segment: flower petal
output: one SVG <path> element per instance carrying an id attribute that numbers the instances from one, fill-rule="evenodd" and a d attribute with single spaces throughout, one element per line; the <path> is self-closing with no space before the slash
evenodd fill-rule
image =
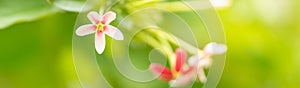
<path id="1" fill-rule="evenodd" d="M 176 57 L 176 62 L 175 69 L 178 73 L 182 68 L 183 64 L 184 64 L 187 57 L 187 53 L 182 49 L 177 49 L 175 53 Z"/>
<path id="2" fill-rule="evenodd" d="M 116 19 L 116 13 L 111 11 L 109 12 L 108 12 L 103 15 L 101 23 L 103 24 L 107 24 L 106 25 L 111 23 L 112 21 Z"/>
<path id="3" fill-rule="evenodd" d="M 93 11 L 91 12 L 89 12 L 87 16 L 90 21 L 94 24 L 98 24 L 100 21 L 100 16 L 97 12 Z"/>
<path id="4" fill-rule="evenodd" d="M 207 44 L 205 48 L 204 49 L 205 53 L 211 55 L 221 54 L 227 51 L 227 49 L 226 45 L 222 44 L 218 44 L 214 42 L 212 43 Z"/>
<path id="5" fill-rule="evenodd" d="M 190 65 L 197 66 L 200 58 L 199 56 L 191 56 L 188 61 L 189 66 Z"/>
<path id="6" fill-rule="evenodd" d="M 97 31 L 95 35 L 95 47 L 98 54 L 102 54 L 105 48 L 105 36 L 103 32 L 101 31 Z"/>
<path id="7" fill-rule="evenodd" d="M 181 74 L 184 75 L 190 74 L 195 71 L 197 66 L 196 65 L 194 66 L 189 66 L 189 68 L 183 71 L 181 71 Z"/>
<path id="8" fill-rule="evenodd" d="M 195 67 L 191 66 L 191 68 L 190 68 L 186 71 L 180 74 L 175 80 L 171 80 L 169 83 L 171 87 L 178 87 L 187 86 L 185 85 L 190 84 L 194 79 L 195 81 L 196 75 L 196 71 Z"/>
<path id="9" fill-rule="evenodd" d="M 121 31 L 117 28 L 113 26 L 109 25 L 108 25 L 104 27 L 104 32 L 111 37 L 116 40 L 123 40 L 124 38 L 124 37 Z"/>
<path id="10" fill-rule="evenodd" d="M 172 72 L 170 71 L 172 70 L 170 70 L 164 66 L 161 66 L 163 65 L 153 63 L 153 64 L 150 65 L 150 71 L 151 71 L 156 75 L 160 75 L 160 79 L 165 81 L 169 81 L 172 80 L 173 76 Z"/>
<path id="11" fill-rule="evenodd" d="M 78 28 L 77 28 L 75 33 L 77 34 L 75 35 L 82 36 L 83 36 L 94 33 L 96 29 L 96 26 L 92 24 L 86 24 L 88 25 L 83 25 Z"/>
<path id="12" fill-rule="evenodd" d="M 209 67 L 211 65 L 212 59 L 210 58 L 204 58 L 200 60 L 198 66 L 205 67 Z"/>
<path id="13" fill-rule="evenodd" d="M 199 65 L 198 70 L 197 74 L 198 72 L 198 77 L 201 82 L 204 83 L 205 83 L 207 79 L 203 68 L 200 66 Z"/>

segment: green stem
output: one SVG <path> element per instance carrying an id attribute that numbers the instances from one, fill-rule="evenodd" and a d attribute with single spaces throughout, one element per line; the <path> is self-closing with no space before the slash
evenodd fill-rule
<path id="1" fill-rule="evenodd" d="M 159 48 L 163 50 L 161 52 L 166 56 L 167 56 L 169 64 L 170 64 L 171 70 L 175 72 L 176 57 L 175 56 L 172 48 L 170 44 L 171 44 L 175 45 L 184 49 L 189 53 L 194 54 L 192 55 L 197 55 L 203 52 L 204 51 L 202 51 L 190 44 L 171 34 L 165 32 L 154 27 L 155 28 L 148 28 L 148 29 L 141 32 L 138 36 L 140 39 L 154 48 Z"/>
<path id="2" fill-rule="evenodd" d="M 175 64 L 175 60 L 174 62 L 175 58 L 174 53 L 171 46 L 170 47 L 169 43 L 163 40 L 159 39 L 161 37 L 154 36 L 156 35 L 151 35 L 148 33 L 146 32 L 148 31 L 144 31 L 140 32 L 137 36 L 136 34 L 137 38 L 138 38 L 147 44 L 154 48 L 156 48 L 161 49 L 161 53 L 163 53 L 167 58 L 171 68 L 174 68 Z"/>
<path id="3" fill-rule="evenodd" d="M 160 38 L 163 38 L 167 40 L 171 43 L 177 46 L 181 47 L 187 51 L 188 52 L 195 55 L 199 55 L 198 54 L 203 52 L 204 51 L 200 50 L 196 47 L 192 45 L 191 45 L 183 40 L 171 34 L 165 32 L 161 30 L 149 30 L 149 32 L 157 36 L 160 36 Z"/>
<path id="4" fill-rule="evenodd" d="M 137 35 L 138 38 L 149 45 L 155 48 L 159 47 L 161 44 L 154 39 L 153 40 L 153 36 L 152 38 L 149 34 L 141 32 L 141 33 Z"/>

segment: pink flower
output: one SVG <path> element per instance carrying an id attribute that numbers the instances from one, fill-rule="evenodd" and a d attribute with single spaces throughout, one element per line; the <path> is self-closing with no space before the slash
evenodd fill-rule
<path id="1" fill-rule="evenodd" d="M 197 67 L 198 71 L 197 73 L 198 73 L 199 80 L 204 83 L 205 83 L 207 79 L 206 78 L 205 72 L 204 71 L 204 67 L 209 65 L 212 61 L 211 57 L 212 55 L 216 55 L 221 54 L 227 51 L 227 49 L 226 45 L 222 44 L 212 43 L 208 43 L 210 44 L 207 44 L 203 50 L 204 51 L 200 54 L 195 56 L 190 57 L 188 63 L 189 61 L 189 64 L 194 66 Z"/>
<path id="2" fill-rule="evenodd" d="M 116 19 L 116 13 L 111 11 L 106 13 L 101 17 L 101 13 L 100 16 L 97 12 L 91 11 L 93 12 L 89 12 L 87 16 L 90 21 L 92 22 L 92 24 L 88 24 L 80 26 L 76 31 L 76 34 L 79 36 L 83 36 L 88 35 L 94 33 L 95 33 L 95 47 L 98 54 L 102 54 L 105 48 L 105 34 L 106 34 L 116 40 L 123 40 L 124 37 L 123 36 L 122 32 L 117 28 L 113 26 L 109 25 L 112 21 Z"/>
<path id="3" fill-rule="evenodd" d="M 184 65 L 187 57 L 187 53 L 181 49 L 177 49 L 175 53 L 176 57 L 176 61 L 175 68 L 171 69 L 168 68 L 159 64 L 154 63 L 150 65 L 150 69 L 155 75 L 159 75 L 160 76 L 159 79 L 169 82 L 172 87 L 176 87 L 183 86 L 191 82 L 195 76 L 196 75 L 195 71 L 195 67 L 193 66 L 188 66 L 188 68 L 186 69 L 183 68 Z"/>
<path id="4" fill-rule="evenodd" d="M 166 67 L 159 64 L 154 63 L 150 65 L 150 69 L 155 75 L 159 75 L 159 79 L 169 82 L 170 86 L 173 87 L 181 87 L 186 85 L 192 82 L 197 76 L 198 74 L 199 80 L 203 83 L 207 82 L 206 81 L 206 76 L 204 70 L 204 66 L 206 66 L 210 64 L 212 59 L 211 58 L 212 54 L 213 55 L 221 54 L 227 51 L 227 49 L 226 45 L 214 43 L 210 43 L 206 45 L 203 51 L 203 52 L 198 55 L 190 57 L 188 61 L 189 64 L 187 66 L 185 63 L 187 56 L 186 52 L 181 49 L 177 49 L 175 53 L 176 57 L 176 61 L 175 66 L 170 66 L 175 68 L 170 69 Z M 186 68 L 187 67 L 186 69 L 184 68 L 184 64 Z"/>

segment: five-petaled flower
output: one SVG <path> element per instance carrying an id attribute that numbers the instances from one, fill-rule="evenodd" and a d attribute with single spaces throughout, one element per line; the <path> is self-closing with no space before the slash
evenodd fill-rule
<path id="1" fill-rule="evenodd" d="M 176 87 L 183 86 L 189 83 L 195 78 L 196 74 L 196 70 L 194 66 L 188 66 L 188 68 L 183 68 L 184 65 L 187 57 L 187 53 L 183 50 L 181 49 L 177 49 L 175 53 L 176 59 L 175 68 L 171 69 L 169 69 L 166 67 L 159 64 L 153 63 L 150 65 L 150 69 L 155 75 L 159 75 L 159 78 L 162 80 L 169 82 L 172 87 Z"/>
<path id="2" fill-rule="evenodd" d="M 91 11 L 93 12 L 89 12 L 87 16 L 88 18 L 92 23 L 93 24 L 88 24 L 80 26 L 76 31 L 76 34 L 79 36 L 84 36 L 90 34 L 95 33 L 95 47 L 98 54 L 102 54 L 105 48 L 105 34 L 106 34 L 116 40 L 123 40 L 124 37 L 123 36 L 122 32 L 117 28 L 111 25 L 109 25 L 112 21 L 116 19 L 116 13 L 111 11 L 106 13 L 102 16 L 101 15 L 103 14 L 98 14 L 97 12 Z"/>

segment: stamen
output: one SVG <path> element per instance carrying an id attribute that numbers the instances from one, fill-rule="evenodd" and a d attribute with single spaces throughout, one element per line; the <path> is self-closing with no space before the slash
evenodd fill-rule
<path id="1" fill-rule="evenodd" d="M 105 26 L 101 23 L 100 23 L 98 24 L 97 25 L 97 30 L 103 31 L 104 27 Z"/>

